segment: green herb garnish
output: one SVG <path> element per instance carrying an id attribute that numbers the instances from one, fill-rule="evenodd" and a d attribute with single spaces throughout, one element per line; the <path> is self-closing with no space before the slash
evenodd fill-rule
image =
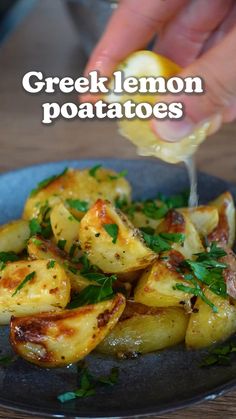
<path id="1" fill-rule="evenodd" d="M 85 288 L 77 295 L 75 295 L 71 302 L 68 304 L 67 308 L 71 309 L 79 307 L 84 305 L 95 304 L 101 301 L 106 300 L 112 298 L 114 294 L 112 286 L 113 282 L 117 279 L 115 275 L 109 277 L 99 273 L 99 276 L 95 276 L 95 274 L 83 274 L 87 279 L 94 280 L 101 285 L 90 285 Z"/>
<path id="2" fill-rule="evenodd" d="M 117 367 L 112 368 L 108 376 L 102 376 L 97 378 L 92 375 L 89 371 L 87 367 L 83 367 L 80 371 L 80 386 L 77 390 L 64 393 L 58 396 L 58 400 L 62 403 L 78 398 L 82 398 L 92 396 L 96 393 L 96 386 L 101 385 L 107 385 L 112 386 L 116 384 L 118 380 L 119 375 L 119 371 Z"/>
<path id="3" fill-rule="evenodd" d="M 214 365 L 222 365 L 226 366 L 227 365 L 231 365 L 231 354 L 235 353 L 236 351 L 236 347 L 233 343 L 229 343 L 229 344 L 224 345 L 213 349 L 209 351 L 209 353 L 202 361 L 200 365 L 200 367 L 208 367 Z"/>
<path id="4" fill-rule="evenodd" d="M 2 357 L 0 357 L 0 366 L 5 367 L 6 367 L 12 364 L 16 359 L 17 358 L 16 355 L 6 355 Z"/>
<path id="5" fill-rule="evenodd" d="M 169 209 L 176 208 L 180 208 L 188 206 L 189 191 L 184 191 L 183 193 L 174 195 L 169 197 L 167 197 L 161 193 L 158 194 L 157 199 L 158 199 L 164 203 Z"/>
<path id="6" fill-rule="evenodd" d="M 66 202 L 69 206 L 70 208 L 75 209 L 78 211 L 84 212 L 88 211 L 89 205 L 90 204 L 86 201 L 84 201 L 77 199 L 67 199 Z"/>
<path id="7" fill-rule="evenodd" d="M 171 248 L 171 243 L 182 243 L 185 239 L 185 235 L 180 233 L 161 233 L 157 235 L 151 235 L 144 232 L 142 232 L 142 235 L 145 242 L 147 246 L 153 250 L 155 252 L 159 253 L 170 250 Z"/>
<path id="8" fill-rule="evenodd" d="M 66 242 L 68 241 L 64 240 L 59 240 L 57 243 L 57 245 L 60 250 L 64 250 L 65 248 Z"/>
<path id="9" fill-rule="evenodd" d="M 34 270 L 33 272 L 29 273 L 24 279 L 17 287 L 12 295 L 13 298 L 25 285 L 35 277 L 36 273 Z"/>
<path id="10" fill-rule="evenodd" d="M 45 179 L 38 183 L 37 187 L 31 191 L 30 196 L 31 197 L 35 196 L 39 191 L 47 187 L 49 184 L 58 179 L 67 173 L 68 169 L 69 168 L 65 168 L 62 172 L 56 175 L 53 175 Z"/>
<path id="11" fill-rule="evenodd" d="M 34 218 L 29 221 L 29 223 L 30 231 L 32 236 L 38 234 L 39 234 L 43 231 L 42 230 L 41 226 L 37 218 Z"/>
<path id="12" fill-rule="evenodd" d="M 118 225 L 116 224 L 103 224 L 103 227 L 108 234 L 110 235 L 113 240 L 112 241 L 113 244 L 115 244 L 117 240 L 119 229 Z"/>
<path id="13" fill-rule="evenodd" d="M 115 199 L 115 203 L 114 201 L 116 208 L 122 209 L 121 210 L 125 208 L 126 206 L 127 208 L 128 202 L 126 197 L 118 197 Z"/>
<path id="14" fill-rule="evenodd" d="M 186 286 L 183 284 L 176 284 L 175 288 L 180 290 L 200 297 L 204 301 L 212 308 L 214 312 L 218 312 L 217 308 L 205 295 L 199 284 L 200 283 L 208 286 L 208 287 L 213 293 L 222 297 L 223 298 L 227 298 L 227 287 L 223 275 L 223 270 L 227 268 L 227 264 L 218 261 L 218 259 L 226 255 L 225 251 L 222 248 L 218 247 L 216 243 L 212 243 L 206 252 L 196 254 L 197 258 L 195 261 L 189 260 L 188 259 L 182 262 L 179 266 L 180 272 L 185 273 L 184 278 L 191 283 L 190 287 Z M 185 269 L 190 270 L 190 274 L 186 274 Z"/>
<path id="15" fill-rule="evenodd" d="M 48 261 L 47 265 L 47 269 L 51 269 L 55 267 L 55 262 L 56 264 L 55 260 L 51 260 L 49 261 Z"/>
<path id="16" fill-rule="evenodd" d="M 77 390 L 64 393 L 58 396 L 58 400 L 62 403 L 64 403 L 77 398 L 82 398 L 91 396 L 95 394 L 94 384 L 95 383 L 91 381 L 91 376 L 87 368 L 86 369 L 85 367 L 81 373 L 80 386 Z"/>
<path id="17" fill-rule="evenodd" d="M 96 178 L 97 171 L 103 166 L 100 164 L 98 164 L 94 166 L 89 170 L 89 175 L 95 178 Z"/>
<path id="18" fill-rule="evenodd" d="M 128 173 L 128 171 L 126 170 L 124 170 L 122 171 L 116 175 L 110 175 L 108 176 L 110 180 L 117 180 L 117 179 L 125 177 Z"/>
<path id="19" fill-rule="evenodd" d="M 115 385 L 118 381 L 119 375 L 119 369 L 115 367 L 114 366 L 111 370 L 110 374 L 107 376 L 102 376 L 98 378 L 98 381 L 99 383 L 111 386 Z"/>
<path id="20" fill-rule="evenodd" d="M 11 262 L 18 261 L 19 259 L 18 255 L 16 253 L 12 252 L 0 252 L 0 271 L 4 270 L 6 266 L 7 262 Z"/>
<path id="21" fill-rule="evenodd" d="M 157 205 L 155 201 L 148 200 L 148 201 L 143 202 L 142 208 L 142 212 L 143 212 L 145 216 L 151 219 L 158 220 L 165 217 L 165 216 L 169 210 L 169 209 L 166 204 L 159 206 Z"/>

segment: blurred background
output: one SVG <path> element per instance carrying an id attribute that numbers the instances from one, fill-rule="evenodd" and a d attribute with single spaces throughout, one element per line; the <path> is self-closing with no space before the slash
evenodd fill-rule
<path id="1" fill-rule="evenodd" d="M 34 70 L 43 72 L 45 76 L 69 76 L 75 78 L 79 77 L 82 73 L 88 57 L 103 31 L 107 21 L 117 6 L 117 1 L 111 0 L 0 0 L 0 162 L 0 172 L 36 163 L 68 159 L 81 159 L 91 157 L 137 158 L 135 147 L 119 135 L 114 121 L 104 120 L 93 120 L 83 121 L 78 119 L 68 121 L 61 119 L 48 126 L 41 124 L 42 115 L 41 104 L 47 102 L 56 102 L 60 103 L 71 102 L 78 103 L 78 98 L 72 94 L 62 94 L 58 92 L 52 95 L 42 93 L 35 95 L 29 94 L 24 91 L 21 84 L 22 78 L 26 72 Z M 201 146 L 197 156 L 198 168 L 226 179 L 236 181 L 236 124 L 227 124 L 219 133 L 209 139 Z"/>

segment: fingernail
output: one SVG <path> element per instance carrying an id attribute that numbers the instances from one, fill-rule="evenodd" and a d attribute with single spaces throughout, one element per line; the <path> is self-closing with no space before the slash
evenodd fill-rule
<path id="1" fill-rule="evenodd" d="M 189 135 L 193 132 L 196 126 L 193 122 L 189 117 L 186 116 L 182 119 L 177 121 L 169 120 L 163 120 L 165 121 L 157 120 L 153 120 L 151 124 L 154 131 L 160 138 L 166 141 L 173 142 L 180 140 Z"/>

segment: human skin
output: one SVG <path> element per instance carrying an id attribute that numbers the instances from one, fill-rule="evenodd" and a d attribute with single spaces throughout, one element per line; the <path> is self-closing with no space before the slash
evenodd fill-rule
<path id="1" fill-rule="evenodd" d="M 150 41 L 158 34 L 153 50 L 166 56 L 180 65 L 183 69 L 179 75 L 183 77 L 190 76 L 199 76 L 203 78 L 205 87 L 205 95 L 165 95 L 164 101 L 168 103 L 176 101 L 184 103 L 185 114 L 184 118 L 178 121 L 164 120 L 151 120 L 152 128 L 164 141 L 178 141 L 185 136 L 190 134 L 199 125 L 206 121 L 211 121 L 210 133 L 214 132 L 220 128 L 223 123 L 233 121 L 236 117 L 236 5 L 235 0 L 121 0 L 119 6 L 112 16 L 104 33 L 92 54 L 85 70 L 86 74 L 93 70 L 98 70 L 102 76 L 110 76 L 118 63 L 123 60 L 132 52 L 145 48 Z M 94 97 L 86 95 L 82 100 L 95 101 Z"/>

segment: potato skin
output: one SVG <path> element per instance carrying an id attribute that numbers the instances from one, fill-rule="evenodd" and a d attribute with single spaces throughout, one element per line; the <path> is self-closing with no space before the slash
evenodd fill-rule
<path id="1" fill-rule="evenodd" d="M 8 252 L 13 251 L 11 252 L 19 253 L 23 251 L 26 247 L 26 243 L 30 236 L 30 232 L 29 223 L 24 220 L 16 220 L 4 225 L 0 226 L 0 252 Z"/>
<path id="2" fill-rule="evenodd" d="M 113 299 L 71 310 L 66 310 L 59 313 L 45 313 L 29 317 L 17 318 L 13 317 L 11 321 L 10 334 L 10 341 L 13 347 L 14 351 L 28 361 L 42 367 L 52 368 L 64 366 L 78 361 L 82 359 L 96 347 L 115 325 L 123 311 L 125 306 L 125 297 L 118 293 Z"/>
<path id="3" fill-rule="evenodd" d="M 47 201 L 50 208 L 62 201 L 63 202 L 67 199 L 79 199 L 85 201 L 90 205 L 94 204 L 98 198 L 107 199 L 113 202 L 118 198 L 124 197 L 129 202 L 131 198 L 131 188 L 127 180 L 123 178 L 120 178 L 111 180 L 109 176 L 116 176 L 117 173 L 109 169 L 99 168 L 96 173 L 96 177 L 94 177 L 89 174 L 89 170 L 79 170 L 69 169 L 65 174 L 49 184 L 49 185 L 40 191 L 34 196 L 27 199 L 24 210 L 23 217 L 25 219 L 30 219 L 38 216 L 40 209 L 40 204 L 43 205 Z M 79 217 L 85 214 L 78 212 L 75 214 Z"/>
<path id="4" fill-rule="evenodd" d="M 196 349 L 207 347 L 213 344 L 224 341 L 234 333 L 236 332 L 236 308 L 235 301 L 223 298 L 212 293 L 209 289 L 205 289 L 204 292 L 206 296 L 218 309 L 218 313 L 214 313 L 211 307 L 208 305 L 198 297 L 194 307 L 194 311 L 190 317 L 185 340 L 187 348 Z"/>
<path id="5" fill-rule="evenodd" d="M 63 203 L 54 206 L 52 210 L 51 209 L 50 219 L 54 237 L 57 244 L 61 240 L 66 240 L 65 247 L 64 246 L 65 251 L 69 253 L 71 248 L 73 244 L 78 243 L 78 238 L 79 222 L 76 218 L 72 216 L 70 212 Z"/>
<path id="6" fill-rule="evenodd" d="M 217 241 L 223 245 L 227 245 L 228 247 L 232 248 L 235 240 L 235 207 L 233 198 L 230 192 L 226 192 L 221 195 L 215 200 L 210 203 L 210 205 L 218 209 L 219 215 L 219 220 L 218 224 L 214 230 L 207 237 L 209 242 Z"/>
<path id="7" fill-rule="evenodd" d="M 141 303 L 153 307 L 170 307 L 168 306 L 180 307 L 180 304 L 188 308 L 190 305 L 191 294 L 178 290 L 174 289 L 176 284 L 183 284 L 188 285 L 181 274 L 176 271 L 176 267 L 180 262 L 184 260 L 183 256 L 178 252 L 173 250 L 168 253 L 168 260 L 164 260 L 158 259 L 154 264 L 147 268 L 146 268 L 138 282 L 137 286 L 134 291 L 134 299 L 137 303 Z"/>
<path id="8" fill-rule="evenodd" d="M 91 263 L 99 267 L 103 272 L 110 273 L 121 273 L 139 270 L 143 269 L 156 259 L 157 255 L 150 249 L 146 246 L 138 230 L 136 230 L 124 214 L 114 208 L 110 202 L 99 199 L 94 205 L 86 214 L 80 222 L 79 233 L 81 248 L 87 255 Z M 104 227 L 107 224 L 116 224 L 118 227 L 118 234 L 116 243 L 112 243 L 112 237 L 106 231 Z"/>
<path id="9" fill-rule="evenodd" d="M 58 248 L 52 241 L 44 239 L 39 236 L 35 237 L 32 237 L 28 242 L 27 250 L 29 255 L 32 260 L 38 259 L 47 260 L 55 260 L 65 271 L 67 276 L 70 281 L 72 291 L 79 292 L 86 287 L 94 282 L 85 278 L 80 274 L 79 270 L 82 268 L 82 265 L 78 263 L 79 264 L 72 263 L 69 258 L 67 253 Z M 70 266 L 78 270 L 78 272 L 75 274 L 70 270 Z"/>
<path id="10" fill-rule="evenodd" d="M 155 308 L 136 303 L 129 301 L 119 321 L 111 332 L 100 344 L 95 350 L 105 354 L 122 356 L 129 355 L 133 353 L 140 353 L 142 354 L 159 350 L 179 343 L 184 340 L 188 321 L 188 317 L 182 308 Z"/>
<path id="11" fill-rule="evenodd" d="M 29 315 L 50 310 L 54 311 L 63 308 L 68 304 L 70 297 L 70 283 L 63 269 L 57 264 L 48 270 L 47 261 L 39 260 L 37 261 L 22 261 L 10 263 L 1 271 L 0 276 L 0 324 L 7 324 L 12 315 L 19 316 Z M 35 277 L 28 282 L 24 286 L 16 295 L 12 295 L 20 283 L 24 280 L 26 276 L 35 271 Z"/>
<path id="12" fill-rule="evenodd" d="M 209 234 L 217 227 L 219 220 L 219 214 L 217 208 L 216 208 L 209 206 L 199 206 L 195 208 L 183 208 L 179 211 L 183 214 L 188 216 L 190 220 L 193 224 L 197 231 L 200 236 L 201 237 L 205 237 Z"/>
<path id="13" fill-rule="evenodd" d="M 183 244 L 173 243 L 172 248 L 177 251 L 181 253 L 185 258 L 190 259 L 196 258 L 193 255 L 204 251 L 204 248 L 201 241 L 198 233 L 196 229 L 190 220 L 189 216 L 187 216 L 185 212 L 184 214 L 179 211 L 175 210 L 170 210 L 165 218 L 161 224 L 157 227 L 157 233 L 167 232 L 168 233 L 180 233 L 185 235 L 185 240 Z"/>

